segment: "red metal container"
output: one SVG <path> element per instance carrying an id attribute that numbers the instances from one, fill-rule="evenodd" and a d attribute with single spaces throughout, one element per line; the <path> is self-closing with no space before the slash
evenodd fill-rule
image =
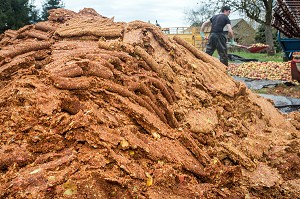
<path id="1" fill-rule="evenodd" d="M 291 75 L 293 80 L 298 80 L 296 81 L 300 82 L 300 59 L 293 59 L 291 62 Z"/>
<path id="2" fill-rule="evenodd" d="M 251 46 L 247 48 L 251 53 L 256 53 L 263 50 L 267 49 L 269 46 L 265 46 L 255 47 L 251 47 Z"/>

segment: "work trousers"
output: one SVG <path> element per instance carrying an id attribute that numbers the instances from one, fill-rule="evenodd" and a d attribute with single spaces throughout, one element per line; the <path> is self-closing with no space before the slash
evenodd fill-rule
<path id="1" fill-rule="evenodd" d="M 226 43 L 227 39 L 224 33 L 211 33 L 209 37 L 209 40 L 207 45 L 206 46 L 206 53 L 212 56 L 216 48 L 219 56 L 220 61 L 225 65 L 228 66 L 227 46 Z"/>

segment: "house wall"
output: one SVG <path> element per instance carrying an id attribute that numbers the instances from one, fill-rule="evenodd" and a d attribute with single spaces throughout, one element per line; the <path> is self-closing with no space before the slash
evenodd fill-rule
<path id="1" fill-rule="evenodd" d="M 255 31 L 249 24 L 242 20 L 243 21 L 241 21 L 233 27 L 234 35 L 235 35 L 234 37 L 237 43 L 244 45 L 250 45 L 255 43 Z"/>

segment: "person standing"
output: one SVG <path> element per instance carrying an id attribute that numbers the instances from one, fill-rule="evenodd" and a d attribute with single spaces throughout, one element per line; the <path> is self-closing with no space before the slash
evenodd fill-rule
<path id="1" fill-rule="evenodd" d="M 159 27 L 160 28 L 161 28 L 160 24 L 158 24 L 157 19 L 155 25 Z"/>
<path id="2" fill-rule="evenodd" d="M 204 29 L 204 28 L 210 24 L 211 24 L 211 29 L 210 34 L 208 39 L 208 43 L 206 46 L 206 53 L 212 56 L 212 55 L 216 49 L 217 50 L 220 58 L 220 60 L 224 65 L 228 66 L 228 62 L 227 47 L 226 43 L 227 41 L 226 34 L 223 30 L 226 25 L 228 30 L 228 35 L 231 40 L 231 44 L 234 45 L 234 38 L 233 40 L 234 34 L 231 25 L 231 23 L 228 16 L 230 15 L 231 10 L 229 6 L 223 6 L 221 9 L 221 13 L 213 16 L 207 21 L 203 23 L 200 29 L 200 34 L 203 40 L 204 38 L 205 40 Z"/>

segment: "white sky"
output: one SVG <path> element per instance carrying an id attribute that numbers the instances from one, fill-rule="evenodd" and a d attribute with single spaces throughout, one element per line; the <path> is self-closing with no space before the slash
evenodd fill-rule
<path id="1" fill-rule="evenodd" d="M 115 22 L 123 21 L 126 22 L 137 20 L 153 23 L 154 24 L 156 19 L 162 27 L 184 27 L 189 26 L 188 22 L 185 19 L 185 11 L 197 6 L 197 0 L 63 0 L 65 8 L 77 12 L 84 8 L 91 8 L 95 9 L 98 13 L 106 17 L 110 18 L 114 16 Z M 41 4 L 46 0 L 34 0 L 35 4 L 37 8 L 41 8 Z"/>
<path id="2" fill-rule="evenodd" d="M 65 8 L 77 12 L 84 8 L 91 8 L 95 9 L 98 13 L 106 17 L 110 18 L 114 16 L 115 22 L 119 22 L 121 21 L 128 22 L 136 20 L 140 20 L 146 22 L 155 23 L 155 19 L 163 27 L 185 27 L 189 26 L 189 25 L 185 18 L 185 11 L 190 10 L 197 7 L 197 3 L 200 0 L 61 0 L 64 2 Z M 41 4 L 47 0 L 33 0 L 36 6 L 41 9 Z M 229 19 L 233 19 L 232 15 Z"/>

